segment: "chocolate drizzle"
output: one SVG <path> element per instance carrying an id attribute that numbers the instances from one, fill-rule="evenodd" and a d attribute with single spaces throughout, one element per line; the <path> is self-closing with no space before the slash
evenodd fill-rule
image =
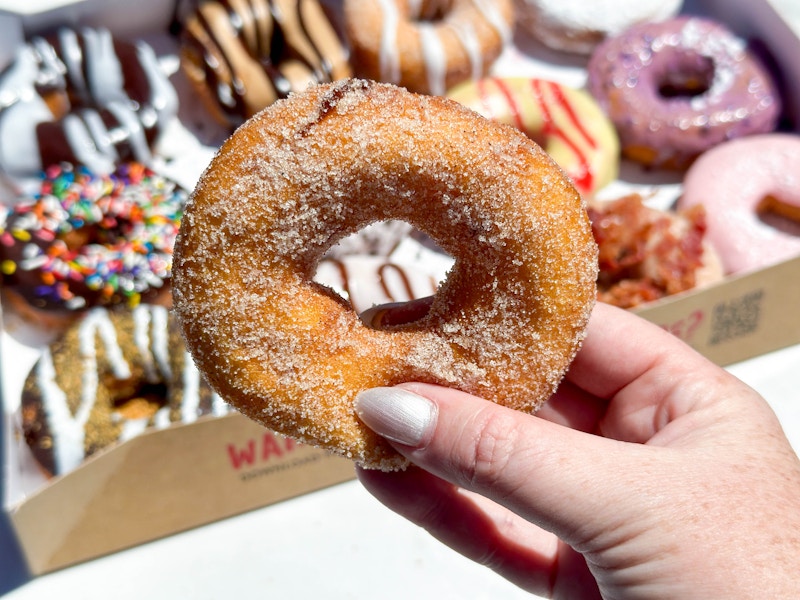
<path id="1" fill-rule="evenodd" d="M 233 128 L 262 108 L 312 83 L 329 82 L 350 74 L 342 58 L 344 51 L 316 0 L 277 0 L 234 2 L 227 0 L 201 0 L 186 20 L 182 34 L 184 66 L 195 73 L 194 79 L 202 80 L 211 94 L 222 119 Z"/>

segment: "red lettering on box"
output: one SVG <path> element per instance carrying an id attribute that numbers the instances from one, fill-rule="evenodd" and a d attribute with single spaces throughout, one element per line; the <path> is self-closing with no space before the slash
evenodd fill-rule
<path id="1" fill-rule="evenodd" d="M 701 323 L 705 320 L 705 313 L 702 309 L 697 309 L 685 317 L 673 323 L 662 325 L 662 328 L 679 338 L 687 342 L 691 340 Z"/>
<path id="2" fill-rule="evenodd" d="M 239 470 L 244 467 L 252 466 L 259 462 L 267 462 L 273 459 L 280 458 L 297 448 L 297 444 L 294 440 L 278 436 L 266 431 L 260 439 L 255 438 L 248 440 L 242 447 L 232 443 L 227 444 L 227 450 L 230 463 L 234 470 Z"/>

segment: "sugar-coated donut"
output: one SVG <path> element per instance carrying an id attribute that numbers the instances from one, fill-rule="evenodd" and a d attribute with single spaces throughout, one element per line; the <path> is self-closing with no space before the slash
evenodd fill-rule
<path id="1" fill-rule="evenodd" d="M 333 81 L 351 75 L 346 51 L 318 0 L 200 0 L 184 18 L 181 39 L 181 66 L 210 112 L 222 125 L 234 127 L 277 99 L 306 88 L 309 84 Z"/>
<path id="2" fill-rule="evenodd" d="M 443 95 L 449 88 L 467 79 L 484 77 L 510 39 L 513 28 L 513 0 L 424 0 L 417 2 L 409 0 L 344 0 L 345 29 L 351 46 L 353 69 L 358 76 L 399 85 L 415 92 Z"/>
<path id="3" fill-rule="evenodd" d="M 726 273 L 744 272 L 770 265 L 800 254 L 800 135 L 774 133 L 733 140 L 706 152 L 694 163 L 685 176 L 682 195 L 677 205 L 686 208 L 703 205 L 707 213 L 708 236 L 719 252 Z"/>
<path id="4" fill-rule="evenodd" d="M 159 294 L 166 288 L 171 273 L 172 249 L 187 195 L 178 185 L 138 163 L 125 163 L 110 175 L 97 175 L 85 168 L 66 165 L 52 166 L 42 176 L 38 193 L 0 211 L 0 277 L 5 293 L 13 292 L 23 297 L 32 307 L 46 311 L 79 311 L 97 305 L 127 304 L 132 306 Z"/>
<path id="5" fill-rule="evenodd" d="M 668 296 L 714 283 L 722 279 L 723 273 L 718 253 L 706 237 L 705 211 L 699 206 L 680 211 L 663 211 L 646 206 L 638 193 L 615 199 L 592 202 L 589 207 L 589 214 L 599 254 L 598 300 L 625 308 L 630 308 Z"/>
<path id="6" fill-rule="evenodd" d="M 35 37 L 18 51 L 14 61 L 0 78 L 0 167 L 8 174 L 21 177 L 34 175 L 46 167 L 63 161 L 85 165 L 96 173 L 108 174 L 121 162 L 132 161 L 150 163 L 152 156 L 152 149 L 177 111 L 178 103 L 177 93 L 159 64 L 153 48 L 141 41 L 134 43 L 115 38 L 105 29 L 81 29 L 61 28 L 53 37 Z"/>
<path id="7" fill-rule="evenodd" d="M 542 146 L 567 173 L 581 193 L 588 196 L 617 178 L 619 162 L 619 143 L 614 127 L 593 98 L 587 92 L 537 78 L 486 78 L 459 85 L 449 93 L 449 97 L 493 120 L 517 127 Z"/>
<path id="8" fill-rule="evenodd" d="M 516 0 L 516 9 L 519 25 L 536 39 L 545 45 L 556 50 L 581 54 L 590 54 L 597 45 L 605 39 L 619 34 L 634 25 L 645 22 L 660 21 L 674 16 L 681 10 L 683 0 L 596 0 L 589 2 L 582 0 Z"/>
<path id="9" fill-rule="evenodd" d="M 728 139 L 772 131 L 776 127 L 781 111 L 781 100 L 770 75 L 747 50 L 746 42 L 715 21 L 694 17 L 680 17 L 663 22 L 636 26 L 598 46 L 588 64 L 588 88 L 617 127 L 624 155 L 648 166 L 684 169 L 702 152 Z"/>
<path id="10" fill-rule="evenodd" d="M 534 411 L 551 395 L 577 350 L 595 298 L 596 250 L 582 198 L 556 164 L 524 134 L 486 119 L 446 98 L 414 94 L 392 85 L 358 80 L 318 86 L 276 103 L 243 125 L 223 146 L 193 192 L 176 244 L 173 289 L 175 310 L 196 363 L 213 387 L 239 410 L 279 433 L 335 451 L 372 468 L 397 469 L 408 463 L 357 419 L 353 407 L 355 395 L 363 389 L 419 380 L 453 386 L 520 410 Z M 320 258 L 333 243 L 368 224 L 397 217 L 427 232 L 456 262 L 423 319 L 387 330 L 368 328 L 334 293 L 310 281 Z"/>

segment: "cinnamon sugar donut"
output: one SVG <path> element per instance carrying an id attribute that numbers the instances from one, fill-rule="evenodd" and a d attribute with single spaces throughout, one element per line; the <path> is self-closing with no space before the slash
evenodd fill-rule
<path id="1" fill-rule="evenodd" d="M 344 0 L 345 29 L 352 48 L 352 62 L 357 76 L 396 84 L 417 92 L 442 95 L 454 85 L 470 78 L 479 78 L 485 75 L 510 39 L 513 26 L 513 0 L 425 0 L 418 2 L 407 0 Z"/>
<path id="2" fill-rule="evenodd" d="M 311 83 L 330 82 L 351 75 L 346 52 L 331 23 L 317 0 L 199 0 L 193 10 L 183 18 L 184 27 L 181 36 L 181 65 L 198 94 L 217 121 L 226 126 L 234 127 L 266 106 L 294 91 L 304 90 Z"/>
<path id="3" fill-rule="evenodd" d="M 244 413 L 279 433 L 335 451 L 372 468 L 402 469 L 407 461 L 359 421 L 352 406 L 357 392 L 414 380 L 452 386 L 520 410 L 535 411 L 553 392 L 579 346 L 595 297 L 596 249 L 582 199 L 563 172 L 535 143 L 515 129 L 493 123 L 447 99 L 410 93 L 394 86 L 355 79 L 316 87 L 276 103 L 243 125 L 223 146 L 193 192 L 176 244 L 173 303 L 197 366 L 218 393 Z M 333 243 L 370 223 L 395 218 L 406 221 L 430 235 L 456 261 L 425 316 L 414 322 L 385 329 L 369 329 L 338 296 L 310 280 L 321 257 Z"/>
<path id="4" fill-rule="evenodd" d="M 78 30 L 64 27 L 52 36 L 33 38 L 18 51 L 14 61 L 0 77 L 0 168 L 15 176 L 31 176 L 53 164 L 64 162 L 84 165 L 99 174 L 109 174 L 120 162 L 135 161 L 147 164 L 151 161 L 153 151 L 167 125 L 176 116 L 178 105 L 177 93 L 159 64 L 154 49 L 144 42 L 130 42 L 116 38 L 103 28 Z"/>

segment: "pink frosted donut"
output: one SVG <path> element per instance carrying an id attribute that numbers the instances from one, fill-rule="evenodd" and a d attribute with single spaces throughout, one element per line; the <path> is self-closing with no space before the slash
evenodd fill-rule
<path id="1" fill-rule="evenodd" d="M 606 111 L 617 128 L 624 156 L 648 166 L 684 169 L 702 152 L 729 139 L 774 131 L 780 114 L 781 102 L 771 77 L 748 52 L 745 41 L 715 21 L 694 17 L 679 17 L 659 23 L 649 23 L 633 27 L 619 36 L 607 40 L 597 47 L 588 64 L 588 89 Z"/>
<path id="2" fill-rule="evenodd" d="M 702 155 L 687 172 L 684 182 L 684 191 L 678 205 L 684 209 L 699 204 L 705 205 L 707 215 L 707 236 L 720 255 L 726 274 L 751 270 L 770 265 L 800 254 L 800 135 L 775 133 L 749 137 L 725 143 Z"/>

